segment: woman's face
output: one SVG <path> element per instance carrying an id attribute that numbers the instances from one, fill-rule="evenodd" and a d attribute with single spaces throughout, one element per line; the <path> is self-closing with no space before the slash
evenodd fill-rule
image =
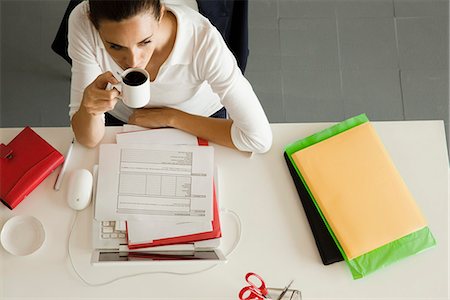
<path id="1" fill-rule="evenodd" d="M 145 12 L 119 22 L 108 20 L 100 20 L 98 31 L 107 51 L 118 65 L 124 69 L 137 67 L 141 68 L 145 68 L 150 60 L 158 42 L 158 33 L 160 26 L 160 22 L 150 13 Z"/>

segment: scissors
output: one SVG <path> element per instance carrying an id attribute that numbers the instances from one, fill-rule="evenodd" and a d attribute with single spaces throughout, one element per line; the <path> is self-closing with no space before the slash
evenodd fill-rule
<path id="1" fill-rule="evenodd" d="M 246 281 L 249 285 L 242 288 L 240 292 L 239 293 L 239 299 L 242 300 L 264 300 L 267 298 L 268 292 L 266 285 L 263 279 L 259 275 L 255 273 L 250 272 L 246 274 L 245 279 Z"/>

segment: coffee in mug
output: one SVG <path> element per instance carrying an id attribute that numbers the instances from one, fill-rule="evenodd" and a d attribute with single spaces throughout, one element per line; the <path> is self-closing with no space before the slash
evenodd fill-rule
<path id="1" fill-rule="evenodd" d="M 148 73 L 145 69 L 135 68 L 130 68 L 121 73 L 122 82 L 119 84 L 113 86 L 117 88 L 121 91 L 122 95 L 120 97 L 124 104 L 131 108 L 141 108 L 148 104 L 150 100 L 150 77 Z"/>
<path id="2" fill-rule="evenodd" d="M 137 71 L 131 71 L 123 78 L 123 82 L 128 85 L 133 86 L 138 86 L 144 83 L 147 79 L 146 75 L 141 72 Z"/>

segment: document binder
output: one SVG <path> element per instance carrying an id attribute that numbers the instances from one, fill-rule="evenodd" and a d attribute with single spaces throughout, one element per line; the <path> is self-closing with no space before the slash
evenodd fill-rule
<path id="1" fill-rule="evenodd" d="M 372 126 L 365 115 L 359 115 L 287 146 L 286 151 L 290 160 L 310 195 L 315 206 L 351 271 L 354 279 L 360 278 L 376 270 L 403 258 L 416 254 L 435 245 L 435 241 L 424 218 Z"/>
<path id="2" fill-rule="evenodd" d="M 2 144 L 0 146 L 0 201 L 12 210 L 50 174 L 64 161 L 63 155 L 50 145 L 29 127 L 25 127 L 8 145 Z"/>
<path id="3" fill-rule="evenodd" d="M 294 153 L 293 158 L 296 163 L 317 203 L 349 259 L 353 259 L 400 238 L 425 227 L 426 222 L 407 187 L 388 155 L 370 122 L 366 122 L 342 133 Z"/>
<path id="4" fill-rule="evenodd" d="M 340 252 L 327 228 L 325 223 L 316 208 L 313 201 L 301 179 L 295 170 L 294 166 L 290 160 L 288 155 L 285 151 L 284 155 L 288 168 L 298 193 L 307 218 L 322 261 L 325 266 L 336 262 L 343 261 L 343 258 Z"/>

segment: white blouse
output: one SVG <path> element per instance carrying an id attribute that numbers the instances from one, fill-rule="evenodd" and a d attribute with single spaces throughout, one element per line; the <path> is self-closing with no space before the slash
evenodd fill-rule
<path id="1" fill-rule="evenodd" d="M 160 69 L 154 81 L 150 83 L 151 91 L 151 97 L 147 108 L 164 106 L 174 108 L 192 114 L 204 116 L 210 116 L 224 106 L 233 122 L 231 129 L 231 137 L 234 144 L 239 150 L 263 153 L 270 149 L 272 142 L 272 132 L 266 116 L 257 97 L 250 84 L 241 72 L 233 55 L 226 45 L 222 37 L 215 27 L 203 16 L 187 6 L 166 4 L 166 8 L 174 14 L 177 19 L 177 34 L 173 50 Z M 73 10 L 69 19 L 69 29 L 68 38 L 69 42 L 68 53 L 72 60 L 72 75 L 69 111 L 70 118 L 78 111 L 83 95 L 84 89 L 102 73 L 110 70 L 113 74 L 122 73 L 123 69 L 116 63 L 107 52 L 98 32 L 88 18 L 88 4 L 85 0 Z M 114 109 L 108 113 L 126 123 L 133 110 L 118 101 Z"/>

